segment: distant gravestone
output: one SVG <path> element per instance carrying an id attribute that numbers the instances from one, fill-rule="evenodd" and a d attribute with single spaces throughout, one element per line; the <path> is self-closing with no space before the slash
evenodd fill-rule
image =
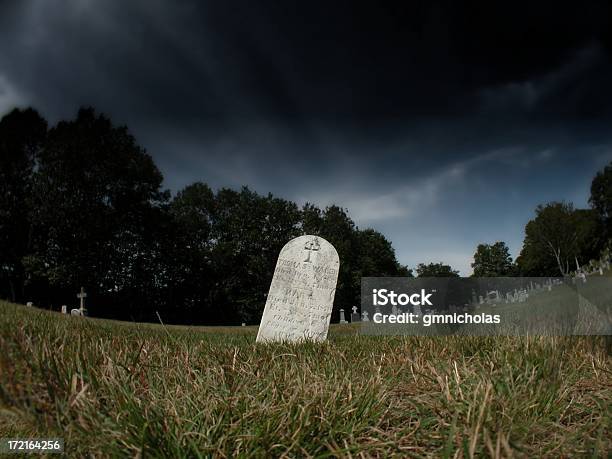
<path id="1" fill-rule="evenodd" d="M 63 314 L 67 314 L 67 307 L 66 305 L 62 305 L 61 309 L 61 313 Z"/>
<path id="2" fill-rule="evenodd" d="M 33 302 L 27 302 L 26 305 L 28 307 L 33 307 Z"/>
<path id="3" fill-rule="evenodd" d="M 340 318 L 339 323 L 344 324 L 348 323 L 346 319 L 344 309 L 340 309 Z"/>
<path id="4" fill-rule="evenodd" d="M 317 236 L 307 235 L 298 237 L 290 241 L 281 249 L 267 298 L 256 341 L 260 342 L 279 341 L 298 341 L 303 340 L 324 341 L 327 336 L 335 293 L 339 269 L 339 259 L 336 249 L 326 240 Z"/>
<path id="5" fill-rule="evenodd" d="M 80 309 L 72 309 L 71 311 L 71 315 L 76 316 L 81 316 L 82 314 Z"/>
<path id="6" fill-rule="evenodd" d="M 84 289 L 84 287 L 81 287 L 80 294 L 79 292 L 76 296 L 80 299 L 80 307 L 81 311 L 84 310 L 84 299 L 87 298 L 87 294 Z"/>
<path id="7" fill-rule="evenodd" d="M 362 321 L 365 322 L 369 322 L 370 320 L 368 316 L 368 312 L 367 311 L 363 311 L 365 312 L 362 312 Z"/>
<path id="8" fill-rule="evenodd" d="M 351 319 L 351 323 L 360 321 L 360 316 L 357 311 L 358 310 L 357 306 L 353 306 L 352 308 Z"/>

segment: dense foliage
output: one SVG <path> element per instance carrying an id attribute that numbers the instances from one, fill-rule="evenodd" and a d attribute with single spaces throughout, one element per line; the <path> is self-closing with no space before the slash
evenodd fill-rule
<path id="1" fill-rule="evenodd" d="M 416 272 L 419 277 L 459 277 L 459 271 L 451 269 L 452 267 L 441 262 L 436 263 L 432 263 L 427 264 L 421 263 L 416 267 Z"/>
<path id="2" fill-rule="evenodd" d="M 109 119 L 89 109 L 81 109 L 75 120 L 60 122 L 49 130 L 45 121 L 33 110 L 15 110 L 0 121 L 0 296 L 19 302 L 32 301 L 39 306 L 59 308 L 63 304 L 74 305 L 79 287 L 84 286 L 88 293 L 87 304 L 91 315 L 134 320 L 163 320 L 176 323 L 225 324 L 256 323 L 259 319 L 279 251 L 286 242 L 300 234 L 317 234 L 335 245 L 342 260 L 334 312 L 358 304 L 361 277 L 410 275 L 409 271 L 398 263 L 390 241 L 374 230 L 357 228 L 344 209 L 334 206 L 322 210 L 309 203 L 300 209 L 295 203 L 269 195 L 262 196 L 246 188 L 240 190 L 222 189 L 215 192 L 203 183 L 193 183 L 173 196 L 162 190 L 163 177 L 150 156 L 136 142 L 125 127 L 114 126 Z"/>
<path id="3" fill-rule="evenodd" d="M 533 276 L 559 275 L 566 276 L 592 260 L 597 259 L 606 242 L 603 225 L 596 212 L 591 209 L 575 209 L 572 204 L 563 202 L 552 202 L 545 205 L 541 205 L 536 208 L 536 217 L 527 223 L 525 230 L 525 239 L 521 253 L 517 260 L 517 265 L 522 275 Z"/>
<path id="4" fill-rule="evenodd" d="M 496 277 L 513 276 L 516 272 L 507 246 L 503 241 L 499 241 L 493 244 L 479 244 L 474 257 L 474 261 L 471 265 L 473 269 L 473 277 Z"/>

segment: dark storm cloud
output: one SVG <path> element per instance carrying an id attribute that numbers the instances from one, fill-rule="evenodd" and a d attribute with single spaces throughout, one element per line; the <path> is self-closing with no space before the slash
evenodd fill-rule
<path id="1" fill-rule="evenodd" d="M 16 105 L 33 105 L 52 121 L 73 116 L 79 105 L 93 105 L 120 123 L 126 123 L 159 164 L 171 189 L 176 190 L 197 179 L 216 187 L 248 185 L 260 192 L 270 192 L 302 202 L 338 203 L 347 207 L 359 224 L 375 226 L 391 238 L 405 264 L 438 259 L 455 263 L 465 274 L 476 243 L 505 238 L 517 252 L 524 225 L 537 203 L 553 199 L 568 199 L 585 206 L 590 177 L 612 157 L 612 102 L 610 44 L 612 8 L 608 2 L 590 2 L 571 7 L 552 2 L 403 2 L 402 6 L 352 2 L 320 2 L 76 1 L 33 0 L 0 3 L 0 113 Z"/>

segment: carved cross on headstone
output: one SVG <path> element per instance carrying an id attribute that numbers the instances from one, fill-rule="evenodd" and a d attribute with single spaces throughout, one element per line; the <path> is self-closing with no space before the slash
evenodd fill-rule
<path id="1" fill-rule="evenodd" d="M 84 309 L 84 300 L 87 296 L 87 294 L 84 289 L 84 287 L 81 287 L 81 289 L 80 293 L 77 294 L 77 298 L 81 299 L 80 300 L 80 311 L 82 312 Z"/>
<path id="2" fill-rule="evenodd" d="M 308 251 L 307 252 L 307 258 L 303 261 L 309 263 L 311 262 L 310 258 L 313 251 L 317 251 L 320 249 L 320 245 L 318 240 L 319 239 L 315 238 L 305 243 L 304 250 Z"/>
<path id="3" fill-rule="evenodd" d="M 358 310 L 357 306 L 353 306 L 352 309 L 353 314 L 357 314 L 357 308 Z"/>

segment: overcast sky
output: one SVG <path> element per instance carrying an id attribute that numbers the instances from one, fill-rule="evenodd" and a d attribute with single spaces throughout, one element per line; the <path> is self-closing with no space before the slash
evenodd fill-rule
<path id="1" fill-rule="evenodd" d="M 434 1 L 406 2 L 402 7 L 382 6 L 381 2 L 192 1 L 0 0 L 0 115 L 17 106 L 34 106 L 51 122 L 74 117 L 80 105 L 91 105 L 128 127 L 156 161 L 165 176 L 165 186 L 175 192 L 193 181 L 205 181 L 215 188 L 248 186 L 256 191 L 323 206 L 333 203 L 346 207 L 360 228 L 373 227 L 391 239 L 401 263 L 414 267 L 418 262 L 445 261 L 467 276 L 477 243 L 504 240 L 518 256 L 526 225 L 538 203 L 564 199 L 586 207 L 592 176 L 612 159 L 612 8 L 609 2 L 575 2 L 573 8 L 553 2 L 438 2 Z"/>

